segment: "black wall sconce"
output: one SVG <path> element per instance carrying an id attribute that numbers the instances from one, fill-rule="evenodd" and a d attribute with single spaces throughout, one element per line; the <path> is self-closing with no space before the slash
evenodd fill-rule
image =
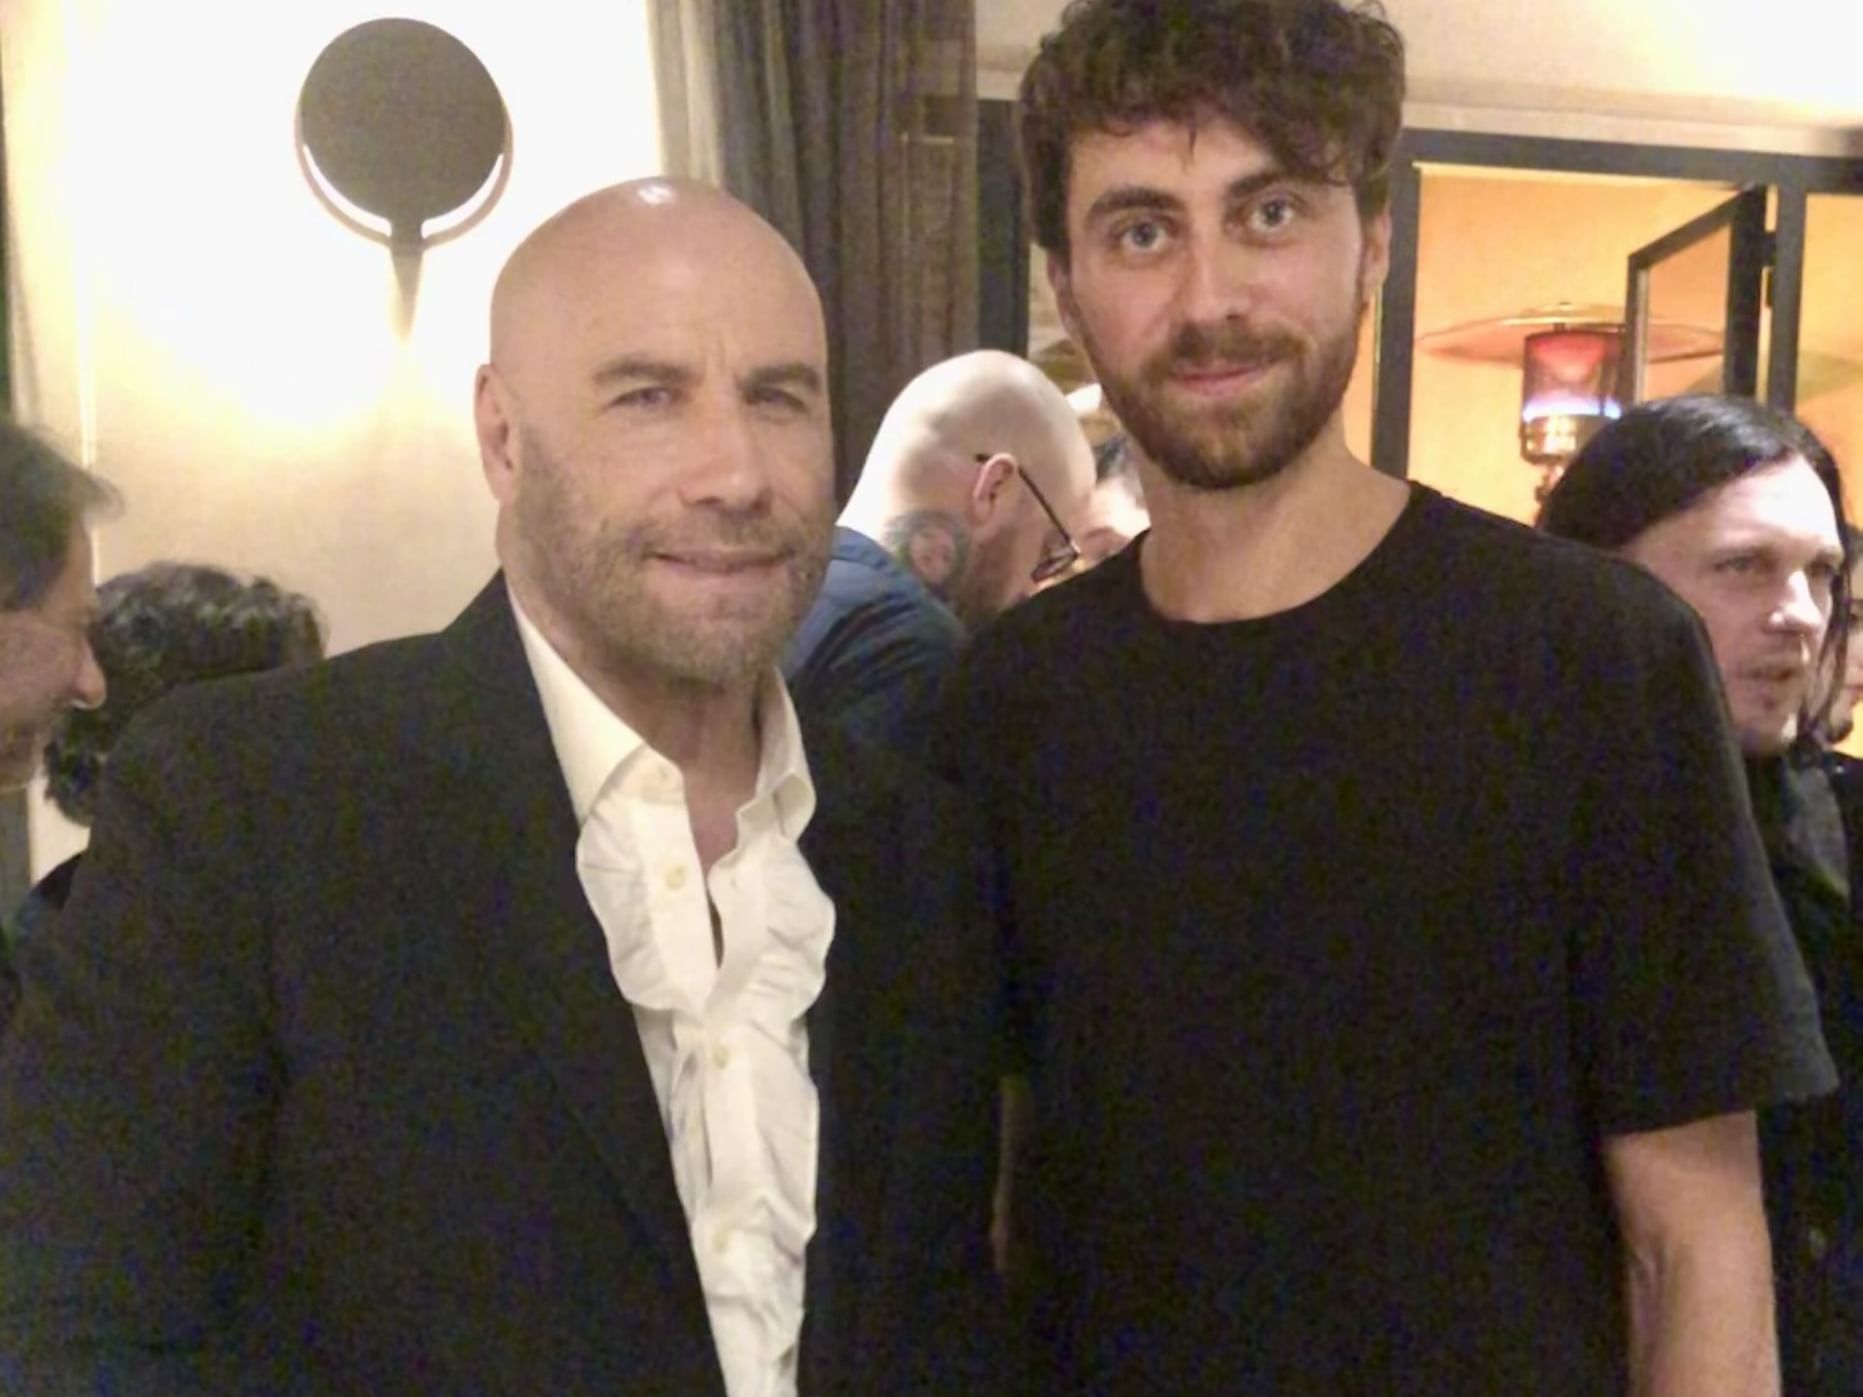
<path id="1" fill-rule="evenodd" d="M 412 323 L 418 291 L 421 258 L 426 249 L 463 234 L 485 217 L 507 185 L 512 161 L 511 129 L 503 99 L 489 72 L 469 48 L 446 31 L 419 21 L 388 17 L 348 29 L 327 46 L 312 65 L 301 89 L 296 113 L 296 146 L 301 167 L 317 198 L 347 227 L 390 248 L 399 292 L 398 327 L 404 334 Z"/>

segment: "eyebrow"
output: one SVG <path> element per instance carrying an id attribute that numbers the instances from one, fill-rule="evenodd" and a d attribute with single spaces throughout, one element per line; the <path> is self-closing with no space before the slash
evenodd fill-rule
<path id="1" fill-rule="evenodd" d="M 762 367 L 754 370 L 742 380 L 741 387 L 749 391 L 778 387 L 797 388 L 820 397 L 824 390 L 822 373 L 813 365 L 799 360 Z"/>
<path id="2" fill-rule="evenodd" d="M 604 362 L 592 374 L 595 384 L 605 385 L 628 380 L 642 380 L 676 387 L 689 386 L 697 381 L 699 374 L 688 366 L 644 355 L 626 355 Z M 752 371 L 741 380 L 740 387 L 746 391 L 777 387 L 798 388 L 818 396 L 824 392 L 823 376 L 818 368 L 804 361 L 791 361 L 761 367 Z"/>
<path id="3" fill-rule="evenodd" d="M 1151 187 L 1136 185 L 1116 185 L 1103 192 L 1089 207 L 1084 220 L 1089 227 L 1119 213 L 1134 211 L 1174 212 L 1185 207 L 1179 197 Z M 1236 179 L 1225 188 L 1224 197 L 1226 204 L 1240 203 L 1272 185 L 1291 181 L 1304 183 L 1276 165 Z"/>
<path id="4" fill-rule="evenodd" d="M 598 385 L 633 379 L 639 379 L 672 384 L 689 384 L 696 376 L 690 368 L 668 361 L 640 355 L 624 355 L 605 362 L 594 371 L 592 378 Z"/>

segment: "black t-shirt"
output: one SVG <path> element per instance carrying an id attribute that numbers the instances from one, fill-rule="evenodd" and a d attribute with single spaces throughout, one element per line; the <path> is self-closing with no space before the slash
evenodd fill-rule
<path id="1" fill-rule="evenodd" d="M 827 723 L 863 741 L 915 758 L 923 751 L 932 706 L 965 641 L 965 630 L 950 609 L 874 541 L 851 529 L 837 527 L 832 558 L 819 597 L 785 652 L 782 667 L 797 709 L 806 721 Z"/>
<path id="2" fill-rule="evenodd" d="M 1813 999 L 1779 912 L 1699 623 L 1670 593 L 1641 572 L 1419 491 L 1389 535 L 1349 577 L 1313 602 L 1261 620 L 1201 626 L 1162 620 L 1143 597 L 1139 547 L 1011 613 L 972 647 L 940 718 L 940 758 L 982 800 L 996 828 L 1015 1007 L 1037 1107 L 1035 1148 L 1021 1214 L 1036 1261 L 1037 1308 L 1056 1392 L 1597 1395 L 1623 1389 L 1626 1367 L 1618 1243 L 1601 1169 L 1600 1140 L 1830 1088 Z"/>

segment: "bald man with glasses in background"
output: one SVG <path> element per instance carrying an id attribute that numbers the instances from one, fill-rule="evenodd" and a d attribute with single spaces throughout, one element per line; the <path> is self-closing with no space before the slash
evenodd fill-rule
<path id="1" fill-rule="evenodd" d="M 874 744 L 912 757 L 919 749 L 928 709 L 970 635 L 1045 582 L 1063 575 L 1079 557 L 1071 534 L 1084 516 L 1095 480 L 1091 448 L 1063 394 L 1033 364 L 1001 351 L 981 350 L 943 361 L 920 374 L 899 394 L 882 422 L 854 492 L 841 514 L 823 590 L 783 657 L 783 669 L 800 712 Z"/>

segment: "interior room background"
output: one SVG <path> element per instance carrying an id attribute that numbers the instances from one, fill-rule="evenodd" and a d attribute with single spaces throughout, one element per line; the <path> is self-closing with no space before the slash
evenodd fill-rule
<path id="1" fill-rule="evenodd" d="M 876 267 L 910 265 L 918 298 L 877 326 L 840 325 L 841 349 L 884 341 L 890 374 L 973 343 L 1052 350 L 1054 327 L 1038 267 L 1014 236 L 1014 187 L 1004 188 L 1005 100 L 1063 0 L 528 0 L 410 0 L 390 11 L 351 0 L 261 6 L 222 0 L 8 0 L 0 9 L 0 85 L 4 91 L 7 311 L 14 407 L 120 486 L 128 507 L 97 534 L 99 577 L 177 555 L 265 573 L 319 601 L 334 650 L 445 624 L 490 572 L 492 505 L 479 479 L 468 406 L 492 278 L 518 237 L 556 206 L 596 185 L 671 168 L 734 182 L 802 245 L 818 275 L 856 285 Z M 1574 0 L 1538 7 L 1478 0 L 1389 0 L 1411 50 L 1410 126 L 1437 131 L 1863 163 L 1863 8 L 1808 0 Z M 338 33 L 388 12 L 442 26 L 470 47 L 498 82 L 514 132 L 509 185 L 482 225 L 425 255 L 413 325 L 398 333 L 389 255 L 340 225 L 309 193 L 293 152 L 293 109 L 308 66 Z M 1727 196 L 1725 182 L 1425 168 L 1420 176 L 1413 317 L 1417 334 L 1552 299 L 1622 304 L 1622 253 Z M 1517 455 L 1518 371 L 1410 354 L 1409 473 L 1453 494 L 1518 517 L 1530 511 L 1536 474 Z M 1807 211 L 1801 333 L 1803 409 L 1845 457 L 1855 503 L 1863 440 L 1863 383 L 1844 366 L 1863 358 L 1863 214 L 1852 196 L 1815 195 Z M 884 401 L 874 382 L 844 395 L 843 487 Z M 1349 434 L 1369 454 L 1375 418 L 1375 322 L 1348 403 Z M 78 838 L 35 799 L 29 802 L 32 865 L 47 868 Z M 867 82 L 811 83 L 821 55 L 857 35 Z M 909 181 L 876 182 L 905 139 L 918 162 Z M 903 107 L 873 85 L 884 75 L 913 96 Z M 756 74 L 720 99 L 719 72 Z"/>

